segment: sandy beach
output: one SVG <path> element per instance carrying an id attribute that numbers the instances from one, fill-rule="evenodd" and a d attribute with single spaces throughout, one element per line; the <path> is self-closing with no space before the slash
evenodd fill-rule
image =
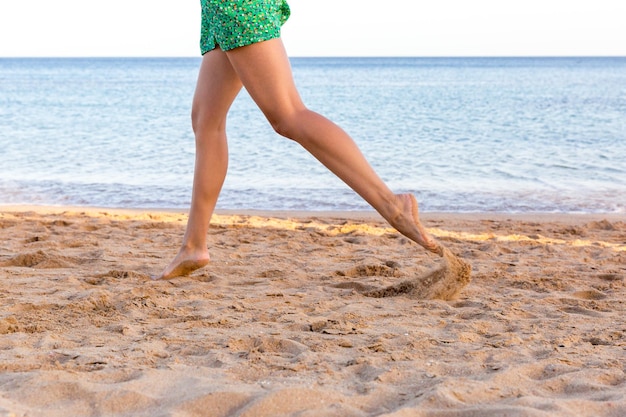
<path id="1" fill-rule="evenodd" d="M 373 213 L 218 212 L 209 233 L 211 264 L 189 276 L 168 281 L 151 281 L 177 252 L 187 222 L 185 213 L 69 207 L 0 207 L 0 416 L 178 416 L 244 417 L 489 416 L 626 416 L 626 220 L 623 215 L 423 214 L 424 225 L 441 242 L 472 265 L 472 281 L 454 300 L 422 299 L 406 292 L 387 297 L 369 297 L 365 293 L 427 274 L 443 262 L 396 233 Z"/>

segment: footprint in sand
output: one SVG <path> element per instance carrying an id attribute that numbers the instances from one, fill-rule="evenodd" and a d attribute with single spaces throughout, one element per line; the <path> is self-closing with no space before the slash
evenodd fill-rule
<path id="1" fill-rule="evenodd" d="M 307 346 L 295 341 L 288 339 L 269 337 L 261 337 L 253 337 L 243 340 L 241 339 L 229 341 L 228 346 L 231 351 L 238 352 L 247 352 L 245 353 L 257 352 L 262 354 L 295 357 L 310 349 Z"/>
<path id="2" fill-rule="evenodd" d="M 49 222 L 45 223 L 46 226 L 50 226 L 67 227 L 73 224 L 74 223 L 63 220 L 56 220 Z"/>
<path id="3" fill-rule="evenodd" d="M 598 275 L 598 278 L 604 281 L 612 282 L 623 281 L 624 277 L 622 275 L 614 273 L 604 273 L 606 274 L 602 274 Z"/>
<path id="4" fill-rule="evenodd" d="M 393 261 L 388 261 L 383 264 L 378 264 L 360 265 L 344 271 L 336 271 L 336 275 L 341 276 L 354 278 L 371 277 L 401 277 L 403 274 L 399 268 L 399 264 Z M 342 289 L 351 289 L 363 293 L 376 289 L 376 286 L 365 284 L 355 281 L 353 282 L 344 282 L 332 285 L 332 287 Z"/>
<path id="5" fill-rule="evenodd" d="M 81 254 L 79 257 L 72 257 L 60 255 L 52 251 L 47 251 L 39 250 L 34 252 L 20 253 L 0 263 L 0 266 L 9 267 L 24 267 L 38 269 L 68 268 L 97 260 L 102 257 L 102 251 L 93 251 Z"/>
<path id="6" fill-rule="evenodd" d="M 357 324 L 351 321 L 346 320 L 342 319 L 337 320 L 333 319 L 319 319 L 309 324 L 309 331 L 333 335 L 342 335 L 357 334 L 361 333 Z"/>
<path id="7" fill-rule="evenodd" d="M 579 291 L 572 294 L 574 297 L 585 300 L 601 300 L 606 298 L 608 297 L 604 294 L 598 291 L 594 290 L 587 290 L 585 291 Z"/>
<path id="8" fill-rule="evenodd" d="M 589 310 L 579 306 L 569 306 L 561 308 L 559 310 L 569 314 L 575 314 L 587 316 L 592 317 L 604 317 L 602 316 L 604 315 L 599 312 L 593 310 Z"/>
<path id="9" fill-rule="evenodd" d="M 23 267 L 41 269 L 66 268 L 76 263 L 70 258 L 54 254 L 50 254 L 40 250 L 36 252 L 19 254 L 5 261 L 0 262 L 0 266 L 9 267 Z"/>
<path id="10" fill-rule="evenodd" d="M 444 265 L 422 276 L 411 279 L 380 289 L 372 289 L 372 287 L 357 283 L 341 284 L 335 285 L 336 288 L 351 288 L 360 292 L 365 296 L 377 298 L 391 297 L 405 295 L 418 299 L 435 299 L 450 300 L 456 298 L 464 287 L 468 285 L 471 280 L 471 266 L 444 247 L 443 251 Z M 358 267 L 346 272 L 347 276 L 397 276 L 396 269 L 385 265 Z M 382 275 L 381 271 L 388 274 Z M 349 271 L 354 275 L 348 275 Z"/>
<path id="11" fill-rule="evenodd" d="M 97 275 L 95 278 L 106 278 L 127 279 L 148 279 L 149 275 L 148 274 L 130 270 L 111 270 L 105 273 Z"/>
<path id="12" fill-rule="evenodd" d="M 349 277 L 371 277 L 375 276 L 386 277 L 398 277 L 402 275 L 398 264 L 392 261 L 389 261 L 384 264 L 364 265 L 360 265 L 345 271 L 337 271 L 337 275 Z"/>

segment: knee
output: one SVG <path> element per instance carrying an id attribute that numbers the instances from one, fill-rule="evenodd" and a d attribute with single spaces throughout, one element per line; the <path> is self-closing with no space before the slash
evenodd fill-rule
<path id="1" fill-rule="evenodd" d="M 270 124 L 276 133 L 280 135 L 289 139 L 294 139 L 295 135 L 293 124 L 291 121 L 285 118 L 280 118 L 278 119 L 269 119 Z"/>
<path id="2" fill-rule="evenodd" d="M 191 123 L 194 134 L 198 134 L 201 130 L 202 118 L 202 113 L 194 106 L 193 108 L 192 106 L 191 117 Z"/>
<path id="3" fill-rule="evenodd" d="M 274 131 L 280 135 L 289 139 L 297 141 L 301 134 L 303 126 L 303 116 L 307 109 L 283 113 L 268 114 L 267 118 Z"/>
<path id="4" fill-rule="evenodd" d="M 193 131 L 196 135 L 204 130 L 207 124 L 205 116 L 204 118 L 204 113 L 195 108 L 192 108 L 191 117 L 191 122 Z"/>
<path id="5" fill-rule="evenodd" d="M 226 121 L 213 118 L 207 113 L 194 108 L 191 113 L 191 119 L 192 129 L 196 137 L 208 135 L 212 133 L 216 133 L 225 132 L 225 127 Z"/>

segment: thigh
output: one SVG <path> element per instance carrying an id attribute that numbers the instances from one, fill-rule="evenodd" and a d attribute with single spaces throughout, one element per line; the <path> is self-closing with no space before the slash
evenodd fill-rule
<path id="1" fill-rule="evenodd" d="M 193 101 L 192 116 L 194 127 L 204 127 L 223 128 L 230 107 L 242 87 L 242 83 L 224 52 L 219 49 L 214 49 L 203 56 Z"/>
<path id="2" fill-rule="evenodd" d="M 304 108 L 303 104 L 294 82 L 290 63 L 281 39 L 277 38 L 230 50 L 226 53 L 232 65 L 246 89 L 259 107 L 271 122 L 281 117 Z"/>

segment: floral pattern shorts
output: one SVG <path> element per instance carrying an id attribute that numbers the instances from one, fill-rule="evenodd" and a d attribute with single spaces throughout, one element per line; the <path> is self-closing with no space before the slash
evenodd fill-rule
<path id="1" fill-rule="evenodd" d="M 285 0 L 201 0 L 202 17 L 200 46 L 202 54 L 219 47 L 225 51 L 247 45 L 280 37 L 281 26 L 286 22 L 290 14 L 290 8 Z"/>

